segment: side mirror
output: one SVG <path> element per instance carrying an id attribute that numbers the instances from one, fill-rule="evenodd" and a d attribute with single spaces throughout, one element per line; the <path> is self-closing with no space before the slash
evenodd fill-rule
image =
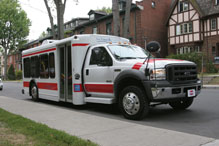
<path id="1" fill-rule="evenodd" d="M 147 49 L 150 53 L 159 52 L 161 47 L 159 43 L 155 41 L 152 41 L 147 44 Z"/>

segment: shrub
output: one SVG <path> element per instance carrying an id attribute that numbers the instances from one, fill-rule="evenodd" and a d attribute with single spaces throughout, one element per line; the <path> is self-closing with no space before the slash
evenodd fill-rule
<path id="1" fill-rule="evenodd" d="M 17 70 L 16 73 L 16 78 L 17 80 L 21 80 L 22 78 L 22 71 L 21 70 Z"/>
<path id="2" fill-rule="evenodd" d="M 197 53 L 193 52 L 193 53 L 180 54 L 176 55 L 172 54 L 172 55 L 167 56 L 167 58 L 178 59 L 191 61 L 197 64 L 198 70 L 199 71 L 201 71 L 202 65 L 202 54 L 201 53 Z"/>
<path id="3" fill-rule="evenodd" d="M 8 70 L 8 74 L 7 72 L 8 78 L 10 80 L 15 80 L 15 76 L 16 78 L 14 69 L 13 65 L 11 65 Z"/>
<path id="4" fill-rule="evenodd" d="M 178 59 L 191 61 L 197 64 L 198 70 L 200 72 L 202 68 L 202 55 L 204 54 L 200 53 L 193 52 L 193 53 L 180 54 L 176 55 L 172 54 L 172 55 L 167 56 L 167 58 Z M 212 62 L 213 61 L 208 60 L 206 56 L 203 56 L 204 60 L 204 63 L 206 70 L 207 73 L 217 73 L 218 71 L 218 70 L 214 65 Z"/>

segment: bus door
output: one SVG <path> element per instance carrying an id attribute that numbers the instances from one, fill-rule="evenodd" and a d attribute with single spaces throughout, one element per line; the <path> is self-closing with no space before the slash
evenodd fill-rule
<path id="1" fill-rule="evenodd" d="M 63 101 L 68 102 L 72 102 L 73 91 L 72 82 L 72 62 L 71 47 L 70 43 L 68 44 L 66 44 L 59 47 L 60 51 L 60 61 L 59 65 L 60 69 L 60 85 L 59 83 L 60 89 L 60 100 Z"/>

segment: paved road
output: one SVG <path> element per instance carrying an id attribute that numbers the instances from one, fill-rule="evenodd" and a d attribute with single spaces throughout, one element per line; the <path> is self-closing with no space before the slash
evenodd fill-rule
<path id="1" fill-rule="evenodd" d="M 209 137 L 219 139 L 219 89 L 204 89 L 200 95 L 196 98 L 194 103 L 191 108 L 185 111 L 174 111 L 167 105 L 158 106 L 154 108 L 151 108 L 150 113 L 148 117 L 141 121 L 131 121 L 124 119 L 120 113 L 116 110 L 112 110 L 112 106 L 92 104 L 87 105 L 78 107 L 71 104 L 62 103 L 58 103 L 42 100 L 41 102 L 46 104 L 50 104 L 62 108 L 66 108 L 71 110 L 75 110 L 79 111 L 83 113 L 87 113 L 103 117 L 125 121 L 127 121 L 131 123 L 135 123 L 145 125 L 177 131 Z M 22 83 L 4 83 L 4 89 L 0 93 L 0 95 L 25 100 L 27 100 L 31 102 L 30 97 L 26 95 L 21 94 Z"/>

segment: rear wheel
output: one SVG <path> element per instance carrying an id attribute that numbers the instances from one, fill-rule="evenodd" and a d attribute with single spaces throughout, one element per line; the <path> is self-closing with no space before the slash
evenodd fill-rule
<path id="1" fill-rule="evenodd" d="M 39 97 L 38 96 L 38 89 L 36 84 L 32 84 L 31 88 L 31 92 L 32 98 L 34 101 L 38 101 Z"/>
<path id="2" fill-rule="evenodd" d="M 169 104 L 172 108 L 178 110 L 182 110 L 186 109 L 191 106 L 193 102 L 193 98 L 190 99 L 182 100 L 171 102 Z"/>
<path id="3" fill-rule="evenodd" d="M 138 120 L 142 119 L 148 114 L 149 108 L 149 104 L 147 99 L 146 98 L 145 92 L 140 88 L 136 86 L 129 86 L 122 90 L 121 94 L 120 92 L 119 103 L 119 107 L 124 117 L 128 119 L 134 120 Z"/>

